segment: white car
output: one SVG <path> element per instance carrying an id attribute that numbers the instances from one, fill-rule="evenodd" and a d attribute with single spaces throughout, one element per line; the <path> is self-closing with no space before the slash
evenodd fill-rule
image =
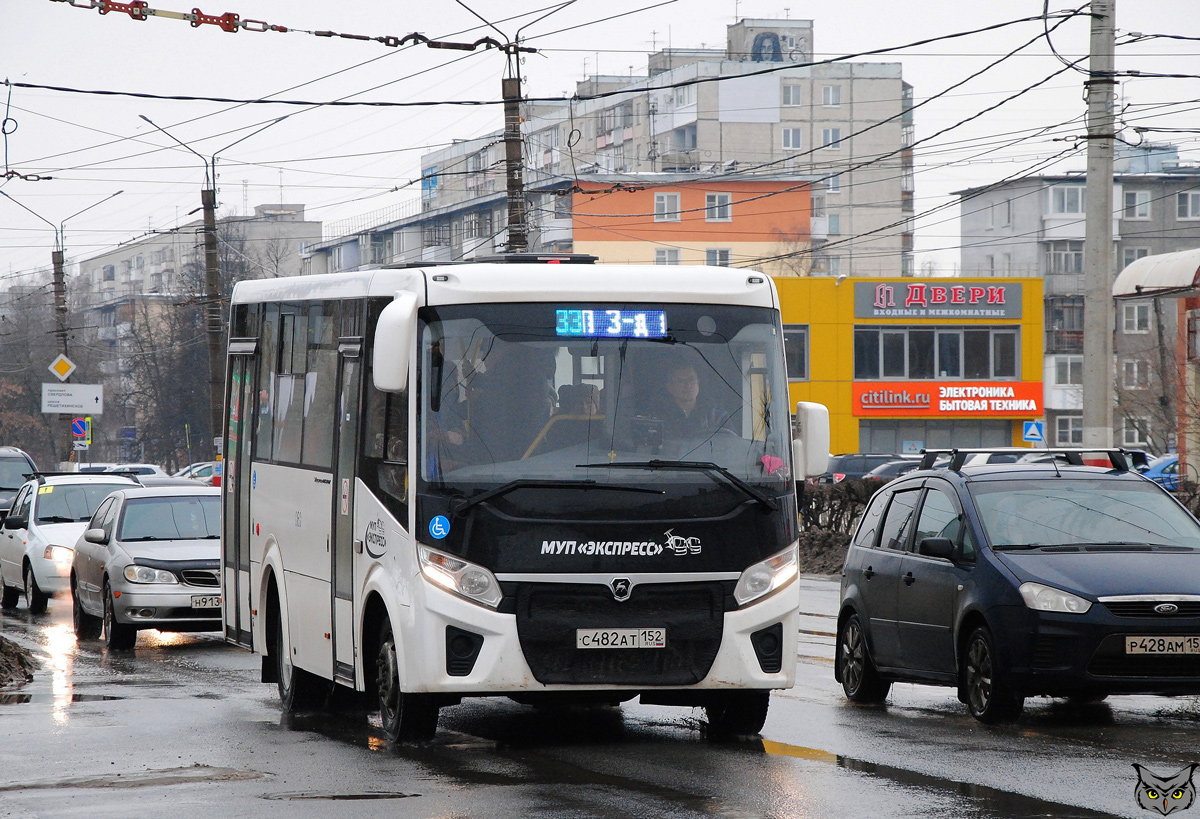
<path id="1" fill-rule="evenodd" d="M 36 475 L 20 488 L 0 531 L 0 608 L 14 609 L 23 593 L 31 613 L 45 612 L 49 597 L 67 589 L 75 545 L 98 506 L 113 491 L 140 486 L 133 478 L 101 473 L 89 474 Z"/>
<path id="2" fill-rule="evenodd" d="M 145 463 L 123 463 L 110 466 L 104 471 L 110 473 L 117 472 L 141 475 L 146 475 L 169 476 L 168 472 L 158 465 Z"/>
<path id="3" fill-rule="evenodd" d="M 216 461 L 201 462 L 194 463 L 174 473 L 173 476 L 187 478 L 194 480 L 207 485 L 213 485 L 213 478 L 214 474 L 219 474 Z"/>

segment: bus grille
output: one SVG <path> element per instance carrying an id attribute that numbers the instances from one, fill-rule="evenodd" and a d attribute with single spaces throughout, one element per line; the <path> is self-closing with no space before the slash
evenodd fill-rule
<path id="1" fill-rule="evenodd" d="M 613 685 L 689 685 L 703 681 L 714 661 L 722 639 L 725 594 L 721 583 L 698 583 L 649 584 L 635 586 L 629 599 L 618 603 L 609 588 L 594 584 L 521 584 L 517 593 L 517 629 L 523 653 L 536 681 L 546 684 Z M 666 628 L 666 647 L 661 649 L 576 649 L 576 629 L 603 629 L 607 628 Z"/>

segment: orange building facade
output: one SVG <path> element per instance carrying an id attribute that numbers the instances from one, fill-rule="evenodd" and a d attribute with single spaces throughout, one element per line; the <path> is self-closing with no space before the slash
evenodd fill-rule
<path id="1" fill-rule="evenodd" d="M 812 241 L 825 239 L 824 219 L 813 220 L 813 199 L 809 180 L 795 176 L 749 181 L 696 180 L 694 175 L 649 174 L 644 181 L 581 181 L 572 201 L 573 250 L 597 256 L 602 264 L 709 264 L 733 266 L 751 264 L 764 272 L 775 276 L 808 275 L 813 265 Z"/>

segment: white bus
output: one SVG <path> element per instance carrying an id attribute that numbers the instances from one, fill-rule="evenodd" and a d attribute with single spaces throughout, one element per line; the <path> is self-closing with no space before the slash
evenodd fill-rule
<path id="1" fill-rule="evenodd" d="M 474 695 L 618 704 L 626 700 L 705 707 L 712 733 L 756 733 L 765 721 L 770 689 L 793 685 L 798 603 L 796 479 L 825 470 L 829 416 L 812 404 L 807 471 L 801 444 L 793 448 L 778 299 L 771 279 L 751 271 L 703 267 L 601 266 L 568 255 L 545 262 L 471 263 L 241 282 L 233 290 L 226 395 L 223 574 L 226 638 L 263 655 L 263 681 L 276 681 L 286 711 L 318 706 L 337 684 L 378 698 L 383 729 L 394 740 L 432 737 L 440 708 Z"/>

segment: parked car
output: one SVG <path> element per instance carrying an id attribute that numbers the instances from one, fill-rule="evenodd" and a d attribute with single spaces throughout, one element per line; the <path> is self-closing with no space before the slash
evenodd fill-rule
<path id="1" fill-rule="evenodd" d="M 974 466 L 918 470 L 885 485 L 871 500 L 853 536 L 844 565 L 837 633 L 835 676 L 852 702 L 881 702 L 895 680 L 954 686 L 971 714 L 986 724 L 1017 719 L 1026 697 L 1036 695 L 1098 699 L 1114 693 L 1200 694 L 1200 523 L 1168 493 L 1132 472 L 1088 466 L 1062 467 L 1051 463 Z"/>
<path id="2" fill-rule="evenodd" d="M 889 462 L 900 459 L 909 459 L 919 463 L 920 455 L 874 454 L 853 453 L 847 454 L 831 455 L 827 471 L 817 478 L 817 482 L 825 484 L 836 483 L 849 479 L 853 480 L 862 478 L 873 469 Z"/>
<path id="3" fill-rule="evenodd" d="M 912 459 L 899 459 L 886 462 L 874 468 L 863 476 L 863 480 L 877 480 L 885 483 L 920 467 L 920 462 Z"/>
<path id="4" fill-rule="evenodd" d="M 212 631 L 221 629 L 220 546 L 220 491 L 214 488 L 167 486 L 162 487 L 121 489 L 102 502 L 76 543 L 70 576 L 75 634 L 81 639 L 93 639 L 103 634 L 107 646 L 115 651 L 133 648 L 138 630 L 152 628 L 164 631 Z"/>
<path id="5" fill-rule="evenodd" d="M 117 464 L 109 462 L 91 462 L 89 463 L 82 463 L 77 465 L 77 471 L 81 473 L 95 473 L 108 471 L 112 467 Z"/>
<path id="6" fill-rule="evenodd" d="M 1179 459 L 1177 454 L 1170 454 L 1161 456 L 1151 461 L 1147 470 L 1142 472 L 1143 476 L 1153 481 L 1169 491 L 1177 491 L 1179 487 Z"/>
<path id="7" fill-rule="evenodd" d="M 170 476 L 163 468 L 157 465 L 144 463 L 122 463 L 113 465 L 104 470 L 107 472 L 120 472 L 141 475 L 147 475 Z"/>
<path id="8" fill-rule="evenodd" d="M 115 475 L 97 474 L 43 475 L 39 473 L 20 488 L 0 531 L 0 608 L 13 609 L 23 593 L 30 611 L 40 613 L 46 611 L 48 598 L 67 588 L 74 545 L 100 503 L 113 491 L 138 486 L 134 479 Z"/>
<path id="9" fill-rule="evenodd" d="M 0 516 L 7 512 L 17 492 L 31 474 L 37 471 L 32 458 L 24 451 L 15 447 L 0 447 Z"/>
<path id="10" fill-rule="evenodd" d="M 194 463 L 175 472 L 172 476 L 192 479 L 208 485 L 212 485 L 214 475 L 217 471 L 217 461 L 207 461 Z"/>

